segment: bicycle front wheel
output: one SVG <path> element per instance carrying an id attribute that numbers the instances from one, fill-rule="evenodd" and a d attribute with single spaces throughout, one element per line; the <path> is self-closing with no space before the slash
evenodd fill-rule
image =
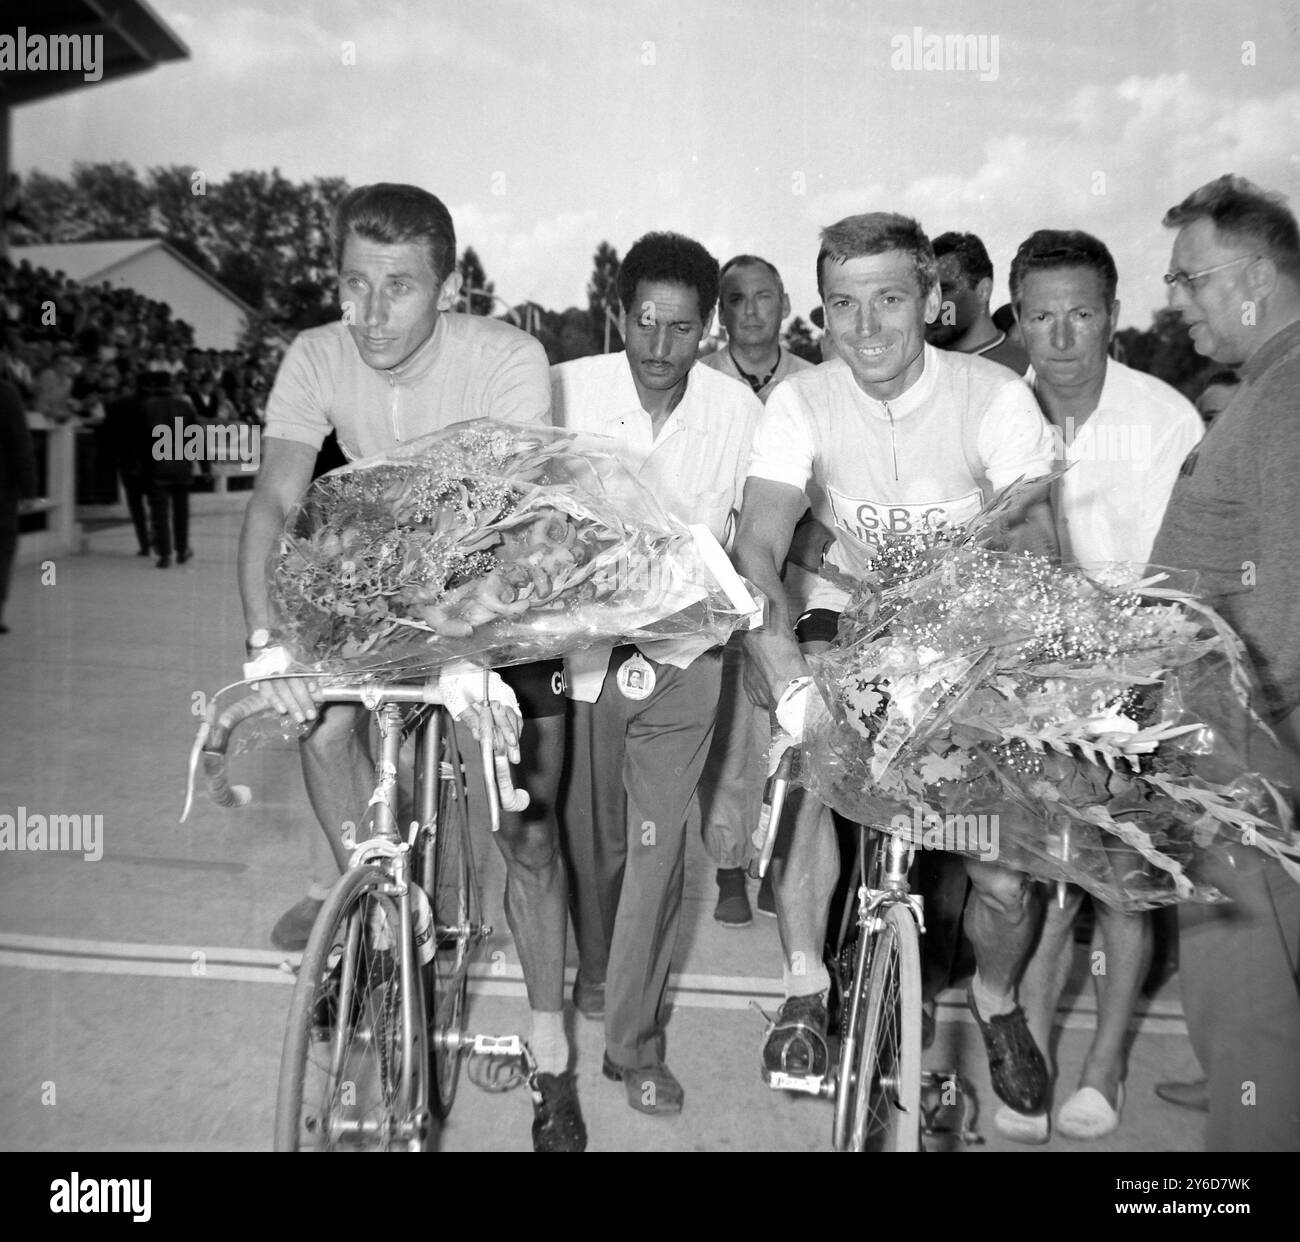
<path id="1" fill-rule="evenodd" d="M 853 1151 L 915 1152 L 919 1150 L 921 1070 L 921 985 L 919 935 L 915 919 L 906 904 L 886 904 L 878 926 L 860 953 L 849 1031 L 843 1045 L 839 1085 L 844 1107 L 837 1101 L 837 1124 L 843 1120 L 836 1147 Z"/>
<path id="2" fill-rule="evenodd" d="M 380 867 L 368 866 L 349 870 L 335 886 L 316 920 L 298 973 L 282 1055 L 277 1105 L 275 1144 L 278 1151 L 426 1151 L 429 1145 L 428 1052 L 423 990 L 416 971 L 414 988 L 403 987 L 401 967 L 403 928 L 397 899 L 385 892 L 391 881 Z"/>
<path id="3" fill-rule="evenodd" d="M 424 826 L 417 839 L 413 874 L 429 896 L 434 922 L 434 952 L 431 962 L 423 968 L 429 1039 L 432 1055 L 431 1107 L 439 1119 L 446 1119 L 454 1102 L 459 1079 L 460 1061 L 459 1037 L 464 1033 L 470 959 L 482 933 L 482 919 L 470 835 L 465 779 L 453 729 L 448 729 L 441 739 L 442 753 L 437 775 L 436 821 Z"/>

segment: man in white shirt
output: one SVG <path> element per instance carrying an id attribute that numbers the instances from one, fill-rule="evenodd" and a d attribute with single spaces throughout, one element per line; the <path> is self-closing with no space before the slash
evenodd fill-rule
<path id="1" fill-rule="evenodd" d="M 549 401 L 546 355 L 537 341 L 505 323 L 451 313 L 460 286 L 453 221 L 442 202 L 419 187 L 382 183 L 353 190 L 338 207 L 335 242 L 343 320 L 301 333 L 287 351 L 268 402 L 262 464 L 241 532 L 238 569 L 247 630 L 248 678 L 285 671 L 289 658 L 272 626 L 265 567 L 289 512 L 307 489 L 321 443 L 331 429 L 348 458 L 369 456 L 464 419 L 489 417 L 518 422 L 547 422 Z M 543 662 L 505 670 L 504 680 L 517 694 L 524 719 L 517 738 L 532 805 L 525 813 L 504 815 L 496 840 L 507 865 L 506 908 L 532 1009 L 534 1144 L 538 1151 L 582 1151 L 587 1145 L 562 1017 L 567 903 L 555 808 L 563 750 L 564 701 L 558 688 L 558 662 Z M 340 835 L 345 821 L 358 819 L 374 788 L 374 768 L 368 749 L 368 717 L 362 708 L 336 703 L 317 713 L 315 679 L 305 677 L 261 682 L 284 717 L 314 723 L 301 748 L 305 784 L 338 871 L 347 866 L 349 852 Z M 312 893 L 285 914 L 271 935 L 278 948 L 301 947 L 328 888 L 319 873 Z"/>
<path id="2" fill-rule="evenodd" d="M 584 654 L 567 661 L 573 702 L 569 785 L 562 818 L 572 869 L 573 911 L 580 960 L 573 998 L 586 1017 L 604 1017 L 606 1045 L 602 1071 L 611 1080 L 623 1081 L 629 1106 L 656 1115 L 680 1112 L 685 1092 L 665 1063 L 664 997 L 679 925 L 684 875 L 685 821 L 711 742 L 721 674 L 721 651 L 654 643 Z M 718 297 L 718 266 L 702 245 L 675 234 L 651 234 L 637 241 L 624 258 L 618 279 L 626 353 L 579 359 L 553 367 L 553 414 L 557 426 L 614 437 L 611 449 L 654 493 L 670 513 L 688 523 L 704 523 L 722 544 L 728 542 L 748 463 L 752 432 L 762 406 L 746 388 L 707 368 L 694 367 L 697 349 Z"/>
<path id="3" fill-rule="evenodd" d="M 751 703 L 743 684 L 744 656 L 742 635 L 736 634 L 724 650 L 722 682 L 717 721 L 709 756 L 688 821 L 693 826 L 698 815 L 705 847 L 716 864 L 719 895 L 713 917 L 725 927 L 738 928 L 752 923 L 744 866 L 748 851 L 748 837 L 757 821 L 762 798 L 766 751 L 771 737 L 767 712 Z M 719 313 L 727 334 L 727 346 L 702 360 L 702 364 L 742 382 L 764 403 L 778 384 L 788 376 L 813 366 L 780 345 L 781 326 L 791 309 L 777 268 L 756 255 L 741 254 L 722 265 Z M 809 575 L 795 565 L 786 565 L 786 592 L 805 590 L 794 609 L 801 612 Z M 811 522 L 804 528 L 824 544 L 829 534 Z"/>
<path id="4" fill-rule="evenodd" d="M 778 576 L 809 483 L 814 515 L 837 534 L 826 561 L 859 577 L 875 557 L 882 532 L 922 532 L 972 519 L 989 494 L 1021 477 L 1040 477 L 1051 468 L 1051 437 L 1026 387 L 1009 370 L 978 357 L 939 351 L 925 344 L 925 329 L 940 309 L 935 260 L 928 239 L 915 222 L 899 215 L 875 213 L 846 219 L 823 231 L 817 278 L 838 359 L 786 380 L 770 398 L 757 431 L 737 539 L 736 564 L 768 597 L 769 623 L 750 637 L 752 695 L 777 709 L 778 718 L 796 738 L 803 731 L 800 703 L 812 689 L 805 656 L 830 645 L 846 594 L 826 581 L 817 584 L 796 636 Z M 825 1073 L 828 973 L 822 961 L 827 911 L 840 866 L 829 810 L 809 796 L 796 799 L 795 829 L 775 883 L 787 997 L 764 1048 L 764 1069 L 816 1076 Z M 1001 1098 L 1031 1113 L 1042 1109 L 1048 1090 L 1045 1062 L 1030 1036 L 1014 993 L 1034 928 L 1026 877 L 993 864 L 967 861 L 976 896 L 967 909 L 967 931 L 976 950 L 977 970 L 969 999 L 989 1052 L 994 1087 Z M 1046 499 L 1023 507 L 1014 535 L 1022 547 L 1043 553 L 1056 551 Z"/>
<path id="5" fill-rule="evenodd" d="M 1053 506 L 1063 562 L 1089 567 L 1125 561 L 1142 574 L 1182 462 L 1203 435 L 1203 424 L 1193 405 L 1168 385 L 1107 356 L 1119 312 L 1116 265 L 1104 243 L 1079 231 L 1039 230 L 1021 244 L 1010 269 L 1011 296 L 1032 365 L 1026 377 L 1053 429 L 1059 464 L 1070 467 L 1054 488 Z M 1098 995 L 1098 1020 L 1074 1094 L 1058 1109 L 1057 1129 L 1069 1138 L 1094 1139 L 1113 1132 L 1119 1125 L 1127 1029 L 1151 958 L 1151 924 L 1147 914 L 1126 914 L 1094 900 L 1105 971 L 1093 973 Z M 1071 968 L 1072 926 L 1081 904 L 1082 891 L 1071 886 L 1063 906 L 1049 901 L 1040 940 L 1021 980 L 1021 995 L 1034 1041 L 1048 1053 L 1052 1019 Z M 1003 1104 L 994 1118 L 999 1131 L 1021 1142 L 1044 1142 L 1049 1136 L 1048 1113 L 1025 1117 Z"/>

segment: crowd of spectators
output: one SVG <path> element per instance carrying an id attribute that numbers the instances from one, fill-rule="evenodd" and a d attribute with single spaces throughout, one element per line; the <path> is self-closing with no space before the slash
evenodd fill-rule
<path id="1" fill-rule="evenodd" d="M 102 423 L 106 406 L 119 396 L 138 390 L 145 373 L 164 371 L 172 376 L 174 387 L 189 400 L 201 420 L 260 422 L 279 356 L 271 349 L 248 353 L 197 348 L 190 324 L 173 317 L 169 305 L 106 282 L 97 286 L 82 285 L 62 273 L 0 258 L 0 374 L 17 388 L 29 408 L 58 423 L 76 419 L 92 425 Z"/>

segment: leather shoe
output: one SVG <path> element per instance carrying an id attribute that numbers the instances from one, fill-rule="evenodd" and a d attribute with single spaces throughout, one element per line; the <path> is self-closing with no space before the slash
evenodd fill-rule
<path id="1" fill-rule="evenodd" d="M 714 919 L 727 928 L 742 928 L 752 924 L 752 913 L 746 892 L 745 873 L 743 868 L 719 868 L 716 872 L 719 896 L 714 913 Z"/>
<path id="2" fill-rule="evenodd" d="M 1203 1078 L 1192 1082 L 1163 1082 L 1156 1084 L 1154 1089 L 1157 1096 L 1168 1103 L 1203 1112 L 1209 1112 L 1208 1087 L 1207 1080 Z"/>
<path id="3" fill-rule="evenodd" d="M 993 1089 L 999 1098 L 1017 1112 L 1024 1114 L 1037 1114 L 1044 1111 L 1048 1101 L 1050 1082 L 1045 1061 L 1029 1030 L 1023 1009 L 1018 1004 L 1010 1014 L 995 1016 L 985 1022 L 978 1010 L 972 988 L 968 987 L 968 1005 L 975 1018 L 985 1044 Z"/>
<path id="4" fill-rule="evenodd" d="M 575 979 L 573 991 L 573 999 L 575 1007 L 582 1016 L 590 1020 L 602 1020 L 605 1014 L 605 982 L 595 984 L 586 982 L 579 974 Z"/>
<path id="5" fill-rule="evenodd" d="M 271 931 L 270 940 L 275 948 L 285 952 L 300 952 L 305 949 L 313 925 L 323 905 L 322 901 L 306 897 L 282 915 Z"/>
<path id="6" fill-rule="evenodd" d="M 680 1113 L 683 1107 L 684 1091 L 680 1083 L 664 1063 L 646 1067 L 623 1067 L 613 1063 L 606 1052 L 603 1057 L 602 1074 L 609 1080 L 623 1082 L 628 1104 L 635 1110 L 651 1115 L 664 1115 Z"/>
<path id="7" fill-rule="evenodd" d="M 533 1096 L 534 1116 L 532 1131 L 535 1152 L 582 1152 L 586 1150 L 588 1137 L 578 1101 L 576 1082 L 572 1070 L 559 1074 L 536 1072 L 528 1082 Z"/>

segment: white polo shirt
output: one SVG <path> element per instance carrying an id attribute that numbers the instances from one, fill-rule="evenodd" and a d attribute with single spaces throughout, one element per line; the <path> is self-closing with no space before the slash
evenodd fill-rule
<path id="1" fill-rule="evenodd" d="M 1109 358 L 1097 409 L 1078 427 L 1068 418 L 1065 427 L 1052 426 L 1056 461 L 1070 467 L 1053 489 L 1053 507 L 1063 563 L 1133 562 L 1145 566 L 1182 462 L 1204 434 L 1204 422 L 1191 403 L 1165 382 Z M 1036 391 L 1036 378 L 1032 367 L 1025 378 Z"/>
<path id="2" fill-rule="evenodd" d="M 919 533 L 969 521 L 994 492 L 1021 477 L 1035 478 L 1049 472 L 1052 462 L 1052 436 L 1028 388 L 1011 370 L 977 356 L 937 350 L 926 344 L 922 374 L 909 389 L 893 400 L 881 403 L 862 391 L 842 358 L 791 376 L 770 395 L 755 435 L 749 475 L 807 490 L 815 516 L 837 535 L 826 562 L 856 577 L 868 570 L 883 533 Z M 840 611 L 848 598 L 842 590 L 821 579 L 813 590 L 808 606 Z"/>

